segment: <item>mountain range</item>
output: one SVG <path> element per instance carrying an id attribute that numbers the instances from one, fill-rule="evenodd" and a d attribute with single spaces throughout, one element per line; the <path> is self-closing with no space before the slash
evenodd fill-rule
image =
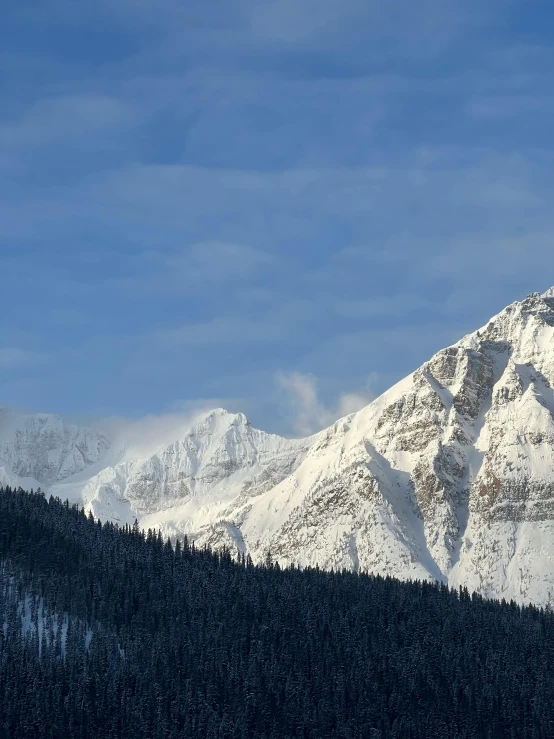
<path id="1" fill-rule="evenodd" d="M 0 484 L 38 488 L 83 506 L 98 518 L 158 529 L 166 536 L 190 536 L 198 546 L 229 547 L 258 560 L 267 559 L 331 569 L 364 570 L 405 579 L 439 580 L 496 598 L 548 606 L 554 599 L 554 288 L 543 295 L 536 293 L 507 307 L 482 328 L 436 354 L 420 368 L 358 412 L 307 439 L 287 439 L 253 428 L 245 416 L 219 409 L 206 413 L 174 440 L 140 452 L 124 440 L 71 424 L 49 414 L 24 415 L 5 409 L 0 412 Z"/>

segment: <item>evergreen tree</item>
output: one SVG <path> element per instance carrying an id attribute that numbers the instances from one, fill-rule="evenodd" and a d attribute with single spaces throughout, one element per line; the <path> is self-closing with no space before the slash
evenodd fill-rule
<path id="1" fill-rule="evenodd" d="M 554 736 L 554 615 L 548 610 L 488 600 L 467 591 L 424 582 L 401 583 L 393 579 L 347 572 L 329 573 L 317 569 L 279 568 L 271 556 L 259 567 L 244 552 L 235 563 L 230 551 L 199 551 L 188 541 L 164 542 L 160 532 L 99 522 L 56 498 L 4 488 L 0 493 L 0 627 L 0 720 L 0 739 L 93 739 L 177 739 L 275 739 L 279 737 L 310 739 L 464 739 L 489 738 L 546 739 Z"/>

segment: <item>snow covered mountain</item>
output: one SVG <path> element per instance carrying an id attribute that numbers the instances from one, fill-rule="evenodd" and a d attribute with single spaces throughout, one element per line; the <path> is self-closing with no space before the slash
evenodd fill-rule
<path id="1" fill-rule="evenodd" d="M 45 487 L 62 480 L 83 470 L 100 459 L 109 446 L 109 441 L 104 435 L 66 423 L 58 416 L 46 414 L 32 415 L 19 415 L 8 409 L 0 408 L 0 483 L 36 487 L 40 485 Z"/>
<path id="2" fill-rule="evenodd" d="M 307 453 L 311 440 L 289 440 L 254 429 L 243 414 L 232 414 L 217 408 L 204 416 L 178 440 L 161 448 L 146 458 L 133 459 L 125 448 L 92 476 L 89 471 L 72 477 L 52 487 L 51 491 L 62 498 L 81 502 L 98 517 L 131 524 L 137 516 L 144 526 L 159 527 L 167 515 L 174 523 L 169 528 L 171 534 L 195 534 L 207 524 L 211 524 L 220 506 L 252 499 L 275 486 L 294 471 Z"/>
<path id="3" fill-rule="evenodd" d="M 166 535 L 190 534 L 200 544 L 233 546 L 259 560 L 269 554 L 282 563 L 317 564 L 321 567 L 363 569 L 404 578 L 438 579 L 495 597 L 545 604 L 554 601 L 554 289 L 543 295 L 533 294 L 503 310 L 483 328 L 437 354 L 415 372 L 365 408 L 309 439 L 289 440 L 254 429 L 243 415 L 217 410 L 204 416 L 178 439 L 139 459 L 127 449 L 111 446 L 104 436 L 67 426 L 56 417 L 36 416 L 1 423 L 0 431 L 0 482 L 14 475 L 33 478 L 56 494 L 82 503 L 98 517 L 131 523 L 136 516 L 144 528 L 161 528 Z"/>

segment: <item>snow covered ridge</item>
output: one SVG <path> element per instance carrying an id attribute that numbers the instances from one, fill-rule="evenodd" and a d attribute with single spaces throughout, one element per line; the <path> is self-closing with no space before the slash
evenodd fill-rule
<path id="1" fill-rule="evenodd" d="M 438 353 L 411 375 L 363 409 L 307 440 L 289 440 L 254 429 L 243 415 L 214 410 L 174 441 L 142 459 L 114 449 L 103 435 L 69 426 L 54 417 L 47 423 L 12 417 L 9 424 L 0 419 L 0 481 L 37 487 L 39 483 L 60 497 L 81 502 L 99 518 L 131 523 L 137 516 L 143 528 L 160 527 L 165 534 L 193 536 L 199 545 L 233 546 L 259 560 L 268 553 L 281 562 L 369 570 L 402 578 L 442 579 L 494 597 L 546 604 L 554 601 L 554 288 L 541 296 L 538 292 L 506 308 L 480 329 Z"/>

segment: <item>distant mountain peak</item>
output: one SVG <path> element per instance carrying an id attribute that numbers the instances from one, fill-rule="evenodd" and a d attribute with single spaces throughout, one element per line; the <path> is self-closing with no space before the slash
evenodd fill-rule
<path id="1" fill-rule="evenodd" d="M 6 476 L 13 475 L 14 481 L 18 485 L 17 478 L 33 478 L 44 486 L 54 484 L 82 471 L 100 460 L 111 445 L 107 437 L 88 428 L 83 428 L 64 422 L 59 416 L 52 414 L 19 414 L 7 411 L 0 414 L 0 464 L 3 464 Z"/>

